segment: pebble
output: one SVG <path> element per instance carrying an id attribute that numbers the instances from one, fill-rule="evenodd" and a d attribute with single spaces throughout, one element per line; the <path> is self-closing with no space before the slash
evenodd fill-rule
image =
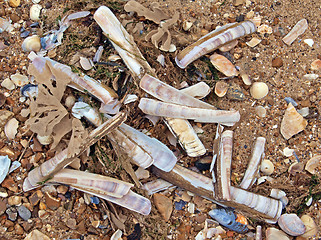
<path id="1" fill-rule="evenodd" d="M 3 181 L 1 186 L 6 188 L 13 192 L 17 192 L 18 191 L 18 187 L 14 180 L 13 179 L 9 174 L 6 179 Z"/>
<path id="2" fill-rule="evenodd" d="M 72 218 L 69 218 L 66 222 L 66 226 L 71 229 L 76 229 L 76 225 L 77 225 L 76 219 Z"/>
<path id="3" fill-rule="evenodd" d="M 15 23 L 19 21 L 20 19 L 20 18 L 17 14 L 13 13 L 10 15 L 10 19 L 13 20 L 11 21 Z"/>
<path id="4" fill-rule="evenodd" d="M 261 118 L 267 117 L 266 116 L 266 109 L 262 106 L 257 106 L 255 109 L 255 111 L 258 117 L 259 116 Z"/>
<path id="5" fill-rule="evenodd" d="M 6 210 L 6 203 L 5 202 L 0 200 L 0 217 Z"/>
<path id="6" fill-rule="evenodd" d="M 298 110 L 296 111 L 304 117 L 307 117 L 308 116 L 310 111 L 309 108 L 310 107 L 304 107 Z"/>
<path id="7" fill-rule="evenodd" d="M 272 61 L 272 67 L 278 68 L 282 66 L 283 66 L 283 60 L 279 57 L 275 57 Z"/>
<path id="8" fill-rule="evenodd" d="M 164 221 L 168 221 L 171 215 L 173 209 L 172 200 L 167 197 L 161 194 L 157 193 L 156 193 L 153 195 L 154 203 L 157 209 L 160 212 L 161 216 L 166 220 Z"/>
<path id="9" fill-rule="evenodd" d="M 31 214 L 30 210 L 23 205 L 21 205 L 17 207 L 18 213 L 21 218 L 26 221 L 31 218 Z"/>
<path id="10" fill-rule="evenodd" d="M 38 4 L 35 4 L 31 6 L 30 11 L 30 15 L 29 15 L 31 20 L 36 21 L 40 20 L 40 15 L 42 7 L 42 6 Z"/>
<path id="11" fill-rule="evenodd" d="M 317 70 L 321 69 L 321 60 L 319 59 L 314 60 L 311 64 L 311 69 L 313 70 Z"/>
<path id="12" fill-rule="evenodd" d="M 6 211 L 7 216 L 8 214 L 8 219 L 12 221 L 15 221 L 16 220 L 18 215 L 17 210 L 13 207 L 8 208 Z"/>
<path id="13" fill-rule="evenodd" d="M 263 82 L 254 82 L 251 87 L 250 89 L 250 93 L 253 98 L 258 99 L 258 100 L 264 98 L 268 93 L 268 89 L 269 91 L 267 84 Z"/>
<path id="14" fill-rule="evenodd" d="M 63 195 L 67 193 L 65 192 L 67 192 L 69 188 L 67 186 L 63 185 L 59 185 L 57 188 L 57 193 L 63 194 Z"/>
<path id="15" fill-rule="evenodd" d="M 32 206 L 34 206 L 38 204 L 40 200 L 43 195 L 41 191 L 40 190 L 36 190 L 38 191 L 32 193 L 32 194 L 29 198 L 29 202 L 30 202 Z"/>
<path id="16" fill-rule="evenodd" d="M 15 84 L 8 78 L 7 78 L 2 81 L 1 86 L 7 89 L 8 90 L 14 90 L 15 88 Z"/>
<path id="17" fill-rule="evenodd" d="M 193 23 L 188 21 L 184 21 L 183 23 L 183 27 L 184 31 L 187 31 L 192 27 Z"/>
<path id="18" fill-rule="evenodd" d="M 22 198 L 21 196 L 10 196 L 8 199 L 8 204 L 11 205 L 16 205 L 16 206 L 21 204 Z"/>
<path id="19" fill-rule="evenodd" d="M 46 191 L 45 196 L 45 198 L 47 207 L 51 209 L 52 210 L 56 210 L 59 206 L 60 208 L 60 204 L 61 200 L 53 197 L 48 193 Z"/>
<path id="20" fill-rule="evenodd" d="M 20 4 L 20 0 L 9 0 L 9 6 L 15 8 L 19 6 Z"/>
<path id="21" fill-rule="evenodd" d="M 52 3 L 49 1 L 45 3 L 45 8 L 48 9 L 52 7 Z"/>
<path id="22" fill-rule="evenodd" d="M 182 210 L 187 203 L 186 201 L 182 200 L 179 201 L 174 203 L 175 207 L 175 210 Z"/>
<path id="23" fill-rule="evenodd" d="M 0 128 L 4 127 L 5 125 L 8 121 L 14 114 L 14 113 L 7 110 L 0 110 Z"/>
<path id="24" fill-rule="evenodd" d="M 28 234 L 24 239 L 25 240 L 50 240 L 50 238 L 49 237 L 38 230 L 34 230 Z"/>
<path id="25" fill-rule="evenodd" d="M 311 81 L 315 80 L 320 76 L 317 74 L 305 74 L 303 77 L 304 80 L 308 80 Z"/>
<path id="26" fill-rule="evenodd" d="M 15 233 L 19 235 L 25 234 L 24 233 L 24 231 L 22 227 L 18 224 L 16 224 L 15 227 Z"/>

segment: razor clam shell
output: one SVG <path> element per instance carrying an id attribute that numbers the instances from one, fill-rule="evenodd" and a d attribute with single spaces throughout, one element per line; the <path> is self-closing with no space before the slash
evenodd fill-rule
<path id="1" fill-rule="evenodd" d="M 240 187 L 244 189 L 247 189 L 252 186 L 255 182 L 259 172 L 259 167 L 264 154 L 264 148 L 266 140 L 264 137 L 258 137 L 256 140 L 249 163 L 241 183 Z"/>
<path id="2" fill-rule="evenodd" d="M 187 106 L 194 107 L 209 109 L 215 109 L 215 107 L 211 105 L 193 97 L 161 81 L 156 78 L 147 74 L 141 79 L 140 83 L 140 87 L 145 91 L 156 98 L 165 102 L 170 103 Z"/>
<path id="3" fill-rule="evenodd" d="M 133 185 L 129 183 L 121 181 L 120 180 L 101 175 L 76 170 L 68 169 L 63 169 L 55 174 L 49 182 L 54 182 L 61 183 L 88 190 L 90 192 L 96 192 L 100 194 L 111 196 L 116 198 L 120 198 L 127 194 Z"/>
<path id="4" fill-rule="evenodd" d="M 231 199 L 230 189 L 231 185 L 230 179 L 231 171 L 232 154 L 233 150 L 233 131 L 229 130 L 226 130 L 221 134 L 219 151 L 217 165 L 217 173 L 216 178 L 217 180 L 215 186 L 216 193 L 218 197 L 224 200 L 230 201 Z"/>
<path id="5" fill-rule="evenodd" d="M 93 108 L 88 104 L 84 102 L 77 102 L 73 105 L 72 110 L 72 115 L 77 118 L 79 119 L 82 117 L 84 117 L 89 121 L 96 126 L 98 126 L 102 124 L 102 120 L 100 114 Z"/>
<path id="6" fill-rule="evenodd" d="M 204 36 L 194 43 L 186 48 L 177 55 L 175 59 L 177 65 L 181 68 L 185 68 L 189 64 L 200 57 L 219 48 L 228 43 L 241 37 L 245 35 L 250 34 L 256 31 L 256 27 L 254 23 L 250 21 L 246 21 L 239 23 L 234 23 L 228 24 L 217 29 L 211 32 Z"/>
<path id="7" fill-rule="evenodd" d="M 143 185 L 143 188 L 147 191 L 148 195 L 152 195 L 153 194 L 167 189 L 174 186 L 170 183 L 162 179 L 156 179 L 156 180 L 148 182 Z"/>
<path id="8" fill-rule="evenodd" d="M 121 57 L 134 76 L 141 78 L 146 72 L 152 70 L 148 63 L 139 50 L 132 36 L 128 34 L 128 33 L 115 16 L 110 9 L 105 6 L 100 6 L 97 10 L 94 15 L 94 19 L 102 29 L 104 33 L 112 43 L 114 47 Z"/>
<path id="9" fill-rule="evenodd" d="M 47 66 L 46 65 L 46 61 L 50 61 L 52 67 L 58 71 L 61 71 L 68 75 L 76 86 L 72 85 L 70 86 L 76 89 L 82 91 L 86 90 L 87 91 L 101 101 L 102 103 L 107 104 L 112 103 L 118 97 L 116 93 L 110 88 L 102 84 L 86 75 L 82 74 L 80 76 L 77 74 L 72 72 L 71 68 L 68 66 L 57 62 L 49 58 L 45 57 L 35 56 L 31 56 L 32 64 L 38 72 L 36 73 L 32 73 L 32 75 L 39 74 L 39 75 L 43 74 L 46 70 Z"/>
<path id="10" fill-rule="evenodd" d="M 261 225 L 257 225 L 256 229 L 255 240 L 262 240 L 262 226 Z"/>
<path id="11" fill-rule="evenodd" d="M 103 46 L 99 46 L 97 50 L 93 59 L 94 64 L 95 62 L 99 62 L 104 50 L 104 47 Z"/>
<path id="12" fill-rule="evenodd" d="M 188 156 L 192 157 L 196 157 L 204 155 L 206 152 L 206 150 L 204 146 L 198 137 L 190 123 L 187 121 L 182 119 L 166 118 L 165 117 L 164 121 L 172 133 L 178 140 L 180 144 L 186 152 Z"/>
<path id="13" fill-rule="evenodd" d="M 240 115 L 238 111 L 230 111 L 220 110 L 206 109 L 196 108 L 178 105 L 169 103 L 165 103 L 151 99 L 141 98 L 140 102 L 138 106 L 145 114 L 174 118 L 189 119 L 193 120 L 197 122 L 215 123 L 219 123 L 230 126 L 239 121 L 240 119 Z"/>
<path id="14" fill-rule="evenodd" d="M 210 93 L 211 89 L 205 82 L 200 82 L 198 83 L 193 85 L 185 88 L 184 89 L 180 89 L 180 92 L 182 92 L 191 96 L 195 98 L 201 99 L 204 98 Z"/>
<path id="15" fill-rule="evenodd" d="M 303 34 L 308 27 L 308 23 L 306 19 L 301 19 L 301 20 L 296 23 L 296 24 L 286 36 L 282 39 L 284 43 L 290 46 L 296 38 Z"/>
<path id="16" fill-rule="evenodd" d="M 11 161 L 8 156 L 0 156 L 0 185 L 3 182 L 7 175 L 8 174 L 11 162 Z"/>

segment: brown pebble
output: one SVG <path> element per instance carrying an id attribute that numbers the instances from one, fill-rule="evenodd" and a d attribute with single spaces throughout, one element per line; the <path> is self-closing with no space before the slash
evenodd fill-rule
<path id="1" fill-rule="evenodd" d="M 10 175 L 2 182 L 1 186 L 10 190 L 11 191 L 16 192 L 18 191 L 18 187 L 17 185 L 11 176 Z"/>
<path id="2" fill-rule="evenodd" d="M 0 6 L 0 17 L 2 17 L 6 15 L 5 9 L 4 6 Z"/>
<path id="3" fill-rule="evenodd" d="M 6 208 L 6 203 L 5 202 L 0 200 L 0 216 L 5 212 Z"/>
<path id="4" fill-rule="evenodd" d="M 33 152 L 42 152 L 42 145 L 41 145 L 36 137 L 33 137 L 33 143 L 34 141 L 33 146 Z"/>
<path id="5" fill-rule="evenodd" d="M 45 195 L 46 203 L 47 207 L 51 209 L 52 210 L 56 210 L 59 206 L 60 208 L 60 204 L 61 200 L 53 197 L 48 193 L 46 191 Z"/>
<path id="6" fill-rule="evenodd" d="M 24 233 L 24 229 L 18 224 L 15 225 L 15 230 L 16 234 L 21 235 Z"/>
<path id="7" fill-rule="evenodd" d="M 76 229 L 77 222 L 76 221 L 74 218 L 71 218 L 66 221 L 66 226 L 71 229 Z"/>
<path id="8" fill-rule="evenodd" d="M 155 205 L 158 210 L 163 218 L 166 220 L 164 221 L 168 221 L 171 215 L 173 209 L 173 205 L 171 200 L 167 197 L 161 194 L 156 193 L 153 195 L 154 203 Z"/>
<path id="9" fill-rule="evenodd" d="M 4 224 L 5 227 L 10 228 L 8 227 L 13 227 L 14 225 L 14 223 L 12 221 L 8 220 L 6 220 Z"/>
<path id="10" fill-rule="evenodd" d="M 270 43 L 267 39 L 263 39 L 261 42 L 262 45 L 269 45 Z"/>
<path id="11" fill-rule="evenodd" d="M 50 2 L 46 2 L 45 4 L 45 8 L 48 9 L 52 7 L 52 3 Z"/>
<path id="12" fill-rule="evenodd" d="M 206 214 L 199 214 L 195 216 L 195 220 L 197 223 L 201 223 L 205 222 L 206 218 L 207 218 Z"/>
<path id="13" fill-rule="evenodd" d="M 283 60 L 279 57 L 277 57 L 273 59 L 272 62 L 272 67 L 279 68 L 279 67 L 283 66 Z"/>
<path id="14" fill-rule="evenodd" d="M 10 18 L 14 23 L 19 21 L 20 19 L 20 18 L 16 13 L 12 13 L 10 16 Z"/>
<path id="15" fill-rule="evenodd" d="M 37 192 L 33 192 L 33 193 L 29 198 L 29 202 L 30 202 L 32 206 L 34 206 L 38 204 L 40 200 L 43 195 L 41 191 L 39 190 L 35 191 Z"/>
<path id="16" fill-rule="evenodd" d="M 29 232 L 29 231 L 32 227 L 33 225 L 32 224 L 25 221 L 22 223 L 22 225 L 23 229 L 27 232 Z"/>

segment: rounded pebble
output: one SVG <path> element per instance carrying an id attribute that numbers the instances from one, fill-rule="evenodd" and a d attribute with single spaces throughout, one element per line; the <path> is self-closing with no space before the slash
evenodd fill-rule
<path id="1" fill-rule="evenodd" d="M 23 205 L 17 207 L 18 213 L 21 218 L 26 221 L 31 218 L 31 214 L 30 210 Z"/>
<path id="2" fill-rule="evenodd" d="M 277 57 L 273 59 L 272 62 L 272 67 L 279 68 L 279 67 L 283 66 L 283 60 L 279 57 Z"/>
<path id="3" fill-rule="evenodd" d="M 18 215 L 17 210 L 13 207 L 8 208 L 6 211 L 7 216 L 8 214 L 8 218 L 10 221 L 14 221 L 16 220 Z"/>
<path id="4" fill-rule="evenodd" d="M 34 21 L 36 21 L 40 20 L 40 15 L 42 7 L 42 6 L 38 4 L 35 4 L 31 6 L 30 11 L 30 19 Z"/>
<path id="5" fill-rule="evenodd" d="M 264 98 L 268 93 L 268 89 L 269 91 L 267 84 L 263 82 L 254 82 L 250 89 L 250 93 L 253 98 L 258 99 L 258 100 Z"/>

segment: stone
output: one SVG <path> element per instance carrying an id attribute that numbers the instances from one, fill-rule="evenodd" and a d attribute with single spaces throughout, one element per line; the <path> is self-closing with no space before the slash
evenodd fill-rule
<path id="1" fill-rule="evenodd" d="M 14 90 L 15 88 L 15 84 L 8 78 L 7 78 L 3 80 L 1 84 L 1 86 L 7 89 L 8 90 Z"/>
<path id="2" fill-rule="evenodd" d="M 283 66 L 283 60 L 279 57 L 277 57 L 273 59 L 272 62 L 272 67 L 279 68 L 279 67 Z"/>
<path id="3" fill-rule="evenodd" d="M 304 130 L 307 125 L 307 121 L 299 114 L 291 103 L 289 103 L 282 120 L 281 124 L 281 128 L 280 130 L 283 137 L 288 140 L 290 138 L 296 134 Z"/>
<path id="4" fill-rule="evenodd" d="M 26 221 L 31 218 L 31 214 L 30 210 L 23 205 L 17 207 L 18 213 L 21 218 Z"/>
<path id="5" fill-rule="evenodd" d="M 69 188 L 67 186 L 63 185 L 59 185 L 57 188 L 57 193 L 65 195 L 63 194 L 67 194 L 65 193 L 67 192 Z"/>
<path id="6" fill-rule="evenodd" d="M 0 128 L 4 127 L 5 125 L 8 121 L 10 119 L 13 117 L 14 113 L 6 110 L 0 110 Z"/>
<path id="7" fill-rule="evenodd" d="M 0 215 L 1 217 L 2 213 L 3 215 L 6 210 L 6 203 L 5 202 L 0 200 Z"/>
<path id="8" fill-rule="evenodd" d="M 2 182 L 1 186 L 10 190 L 11 191 L 16 192 L 18 191 L 18 187 L 17 185 L 11 176 L 10 175 Z"/>
<path id="9" fill-rule="evenodd" d="M 13 207 L 8 208 L 6 211 L 7 216 L 8 214 L 8 219 L 12 221 L 15 221 L 16 220 L 18 215 L 17 210 Z"/>
<path id="10" fill-rule="evenodd" d="M 317 70 L 321 69 L 321 60 L 319 59 L 314 60 L 311 64 L 311 69 L 313 70 Z"/>
<path id="11" fill-rule="evenodd" d="M 21 203 L 22 197 L 20 196 L 12 196 L 8 198 L 8 204 L 11 205 L 20 205 Z"/>
<path id="12" fill-rule="evenodd" d="M 23 222 L 22 225 L 23 229 L 27 232 L 29 232 L 29 231 L 32 227 L 33 225 L 32 224 L 27 222 Z"/>
<path id="13" fill-rule="evenodd" d="M 77 222 L 76 221 L 74 218 L 71 218 L 66 221 L 66 226 L 71 229 L 76 229 Z"/>
<path id="14" fill-rule="evenodd" d="M 38 204 L 40 200 L 43 195 L 41 191 L 40 190 L 36 190 L 38 191 L 31 193 L 33 194 L 29 197 L 29 201 L 32 206 L 34 206 Z"/>
<path id="15" fill-rule="evenodd" d="M 9 6 L 15 8 L 19 6 L 20 4 L 20 0 L 9 0 Z"/>
<path id="16" fill-rule="evenodd" d="M 16 224 L 15 227 L 15 233 L 19 235 L 22 235 L 24 233 L 24 229 L 20 226 L 22 225 Z"/>
<path id="17" fill-rule="evenodd" d="M 161 194 L 157 193 L 156 192 L 153 196 L 154 202 L 155 205 L 158 210 L 163 218 L 166 220 L 164 221 L 168 221 L 171 215 L 173 209 L 173 205 L 171 200 L 167 197 Z"/>
<path id="18" fill-rule="evenodd" d="M 61 200 L 53 197 L 47 192 L 45 194 L 46 204 L 48 208 L 52 210 L 56 210 L 59 206 L 60 207 Z"/>
<path id="19" fill-rule="evenodd" d="M 49 237 L 38 230 L 34 230 L 28 234 L 24 239 L 25 240 L 50 240 L 50 238 Z"/>

